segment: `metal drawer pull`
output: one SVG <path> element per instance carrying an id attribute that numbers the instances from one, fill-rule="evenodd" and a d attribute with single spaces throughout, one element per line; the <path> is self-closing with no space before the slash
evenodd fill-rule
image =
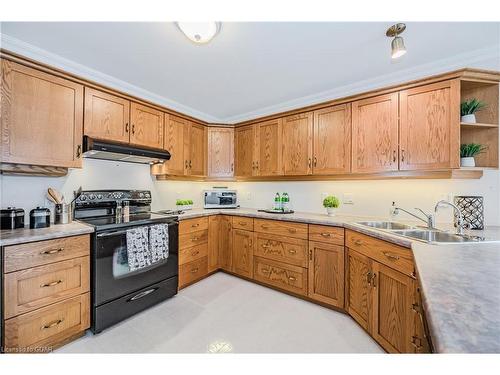
<path id="1" fill-rule="evenodd" d="M 196 224 L 192 224 L 191 227 L 195 228 L 193 227 L 197 227 L 201 224 L 197 223 Z"/>
<path id="2" fill-rule="evenodd" d="M 287 278 L 291 281 L 296 281 L 296 278 L 292 276 L 290 276 Z"/>
<path id="3" fill-rule="evenodd" d="M 370 287 L 371 284 L 372 274 L 371 272 L 367 272 L 366 276 L 367 282 L 367 283 Z"/>
<path id="4" fill-rule="evenodd" d="M 247 224 L 246 222 L 241 222 L 240 220 L 239 225 L 244 226 L 248 225 Z"/>
<path id="5" fill-rule="evenodd" d="M 422 348 L 423 347 L 422 340 L 422 339 L 417 336 L 412 336 L 411 345 L 415 347 L 418 350 Z"/>
<path id="6" fill-rule="evenodd" d="M 374 288 L 376 288 L 376 281 L 375 283 L 376 278 L 376 274 L 374 272 L 371 279 L 371 283 Z"/>
<path id="7" fill-rule="evenodd" d="M 400 257 L 391 253 L 387 252 L 383 252 L 383 256 L 384 255 L 391 260 L 396 261 L 400 259 Z"/>
<path id="8" fill-rule="evenodd" d="M 291 233 L 296 233 L 297 231 L 297 230 L 293 228 L 289 228 L 288 231 Z"/>
<path id="9" fill-rule="evenodd" d="M 191 241 L 197 241 L 200 239 L 197 237 L 193 237 L 192 236 Z"/>
<path id="10" fill-rule="evenodd" d="M 195 256 L 199 254 L 199 253 L 198 249 L 197 251 L 192 252 L 192 254 L 190 255 Z"/>
<path id="11" fill-rule="evenodd" d="M 129 302 L 134 301 L 142 298 L 152 293 L 157 290 L 159 289 L 157 288 L 153 288 L 139 293 L 132 297 L 126 302 Z"/>
<path id="12" fill-rule="evenodd" d="M 61 248 L 48 250 L 40 252 L 41 255 L 49 255 L 61 252 L 65 249 L 62 246 Z"/>
<path id="13" fill-rule="evenodd" d="M 262 244 L 262 246 L 261 244 L 262 248 L 266 249 L 270 247 L 270 245 L 268 244 Z"/>
<path id="14" fill-rule="evenodd" d="M 262 269 L 262 272 L 265 273 L 269 273 L 269 269 Z"/>
<path id="15" fill-rule="evenodd" d="M 331 237 L 331 234 L 329 233 L 321 233 L 321 236 L 326 237 Z"/>
<path id="16" fill-rule="evenodd" d="M 359 239 L 358 239 L 354 241 L 354 244 L 358 245 L 362 245 L 363 241 Z"/>
<path id="17" fill-rule="evenodd" d="M 54 281 L 49 283 L 43 284 L 40 285 L 41 288 L 45 287 L 49 287 L 57 285 L 63 282 L 63 281 L 61 278 L 60 280 Z"/>
<path id="18" fill-rule="evenodd" d="M 292 254 L 296 254 L 297 252 L 297 251 L 293 249 L 289 249 L 289 253 Z"/>
<path id="19" fill-rule="evenodd" d="M 191 270 L 191 273 L 197 273 L 199 270 L 199 268 L 195 268 Z"/>
<path id="20" fill-rule="evenodd" d="M 269 226 L 267 225 L 261 225 L 261 228 L 264 229 L 269 229 Z"/>
<path id="21" fill-rule="evenodd" d="M 49 329 L 54 327 L 60 324 L 65 320 L 63 319 L 59 319 L 47 324 L 42 326 L 41 329 Z"/>

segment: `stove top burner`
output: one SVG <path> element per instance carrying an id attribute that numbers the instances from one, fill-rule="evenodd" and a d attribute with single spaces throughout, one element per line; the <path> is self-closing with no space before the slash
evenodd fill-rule
<path id="1" fill-rule="evenodd" d="M 118 218 L 115 215 L 111 216 L 106 216 L 83 218 L 79 219 L 79 220 L 96 228 L 96 231 L 109 230 L 109 229 L 142 225 L 146 225 L 158 223 L 166 223 L 177 220 L 177 216 L 169 216 L 152 213 L 140 213 L 129 215 L 127 219 L 125 216 Z"/>
<path id="2" fill-rule="evenodd" d="M 184 213 L 186 211 L 178 210 L 159 210 L 159 211 L 152 212 L 154 213 L 164 215 L 169 215 L 167 216 L 174 215 L 179 215 Z"/>

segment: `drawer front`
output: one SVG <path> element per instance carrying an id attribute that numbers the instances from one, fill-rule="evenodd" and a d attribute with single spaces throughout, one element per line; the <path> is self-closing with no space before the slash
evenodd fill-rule
<path id="1" fill-rule="evenodd" d="M 207 275 L 208 271 L 208 260 L 206 256 L 202 258 L 182 265 L 179 270 L 179 288 L 181 288 L 188 284 L 189 284 Z"/>
<path id="2" fill-rule="evenodd" d="M 256 246 L 254 250 L 255 255 L 265 258 L 299 266 L 306 268 L 308 264 L 307 257 L 307 251 L 308 245 L 307 240 L 288 238 L 281 236 L 258 233 L 256 235 Z"/>
<path id="3" fill-rule="evenodd" d="M 10 318 L 33 310 L 89 291 L 89 257 L 87 256 L 24 270 L 5 274 L 4 278 L 5 298 L 4 303 L 5 317 Z"/>
<path id="4" fill-rule="evenodd" d="M 197 218 L 185 220 L 181 220 L 179 223 L 179 233 L 182 235 L 190 232 L 204 230 L 208 229 L 208 217 L 199 217 L 201 218 Z"/>
<path id="5" fill-rule="evenodd" d="M 65 260 L 89 255 L 90 251 L 90 235 L 76 236 L 44 241 L 35 242 L 4 247 L 4 272 L 7 273 L 15 271 L 34 267 Z"/>
<path id="6" fill-rule="evenodd" d="M 335 227 L 320 225 L 309 225 L 309 240 L 312 241 L 328 243 L 337 245 L 344 246 L 344 228 Z"/>
<path id="7" fill-rule="evenodd" d="M 206 243 L 208 243 L 208 229 L 203 230 L 179 235 L 179 249 L 183 249 L 187 248 Z"/>
<path id="8" fill-rule="evenodd" d="M 179 251 L 179 265 L 185 264 L 198 259 L 208 256 L 208 244 L 206 243 L 187 248 L 184 248 L 180 250 Z"/>
<path id="9" fill-rule="evenodd" d="M 41 352 L 51 351 L 52 347 L 56 346 L 67 339 L 90 327 L 90 293 L 86 293 L 49 306 L 5 321 L 5 346 L 6 352 L 15 352 L 17 348 L 20 351 L 27 348 Z"/>
<path id="10" fill-rule="evenodd" d="M 307 270 L 301 267 L 293 266 L 259 257 L 254 257 L 254 279 L 263 283 L 270 285 L 298 294 L 306 296 L 307 294 Z"/>
<path id="11" fill-rule="evenodd" d="M 255 219 L 254 224 L 254 231 L 260 233 L 273 234 L 277 235 L 303 239 L 308 239 L 308 224 L 294 223 L 282 221 L 271 220 Z"/>
<path id="12" fill-rule="evenodd" d="M 346 234 L 346 246 L 389 267 L 401 272 L 409 276 L 414 277 L 414 264 L 411 250 L 353 231 L 347 229 Z"/>
<path id="13" fill-rule="evenodd" d="M 235 216 L 234 215 L 232 219 L 233 221 L 233 228 L 236 229 L 240 229 L 244 230 L 253 231 L 254 229 L 254 222 L 253 218 Z"/>

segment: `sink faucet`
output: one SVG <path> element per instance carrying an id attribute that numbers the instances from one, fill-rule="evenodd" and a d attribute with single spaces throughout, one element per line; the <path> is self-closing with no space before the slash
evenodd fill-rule
<path id="1" fill-rule="evenodd" d="M 464 235 L 464 228 L 468 227 L 468 224 L 464 223 L 463 215 L 462 214 L 459 208 L 454 204 L 445 200 L 441 200 L 436 204 L 435 209 L 435 213 L 437 213 L 438 209 L 443 206 L 446 205 L 451 206 L 454 210 L 457 216 L 456 234 L 459 235 Z"/>
<path id="2" fill-rule="evenodd" d="M 403 208 L 395 206 L 395 202 L 392 203 L 391 214 L 393 216 L 399 215 L 399 211 L 402 211 L 413 217 L 426 223 L 428 229 L 435 229 L 435 215 L 433 214 L 428 214 L 421 209 L 419 208 L 413 208 L 416 210 L 420 211 L 425 217 L 425 219 L 420 216 L 413 213 Z"/>

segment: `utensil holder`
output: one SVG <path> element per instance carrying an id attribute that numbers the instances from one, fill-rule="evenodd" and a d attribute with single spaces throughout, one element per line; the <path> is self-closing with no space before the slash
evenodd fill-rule
<path id="1" fill-rule="evenodd" d="M 54 223 L 57 224 L 67 224 L 71 222 L 73 218 L 72 217 L 72 212 L 71 205 L 69 204 L 56 204 L 55 206 L 55 210 Z"/>

